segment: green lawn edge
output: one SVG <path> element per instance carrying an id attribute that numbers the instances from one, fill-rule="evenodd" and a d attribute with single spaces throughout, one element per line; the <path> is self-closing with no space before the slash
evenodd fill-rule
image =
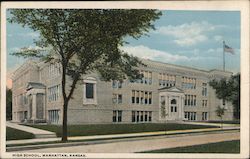
<path id="1" fill-rule="evenodd" d="M 165 124 L 159 123 L 144 123 L 140 124 L 105 124 L 85 125 L 68 125 L 68 136 L 83 136 L 100 135 L 121 134 L 133 133 L 148 132 L 160 131 L 181 130 L 191 129 L 212 128 L 218 128 L 218 126 L 213 126 L 197 125 L 183 124 L 169 123 Z M 62 127 L 58 125 L 27 125 L 29 126 L 49 131 L 54 132 L 56 133 L 57 137 L 61 137 L 61 133 Z"/>
<path id="2" fill-rule="evenodd" d="M 6 127 L 6 138 L 7 142 L 9 140 L 18 140 L 27 139 L 31 139 L 35 138 L 34 134 L 23 131 L 16 129 L 8 127 Z"/>
<path id="3" fill-rule="evenodd" d="M 236 153 L 240 153 L 240 140 L 230 140 L 232 141 L 227 141 L 212 143 L 197 145 L 181 147 L 174 148 L 162 149 L 149 151 L 139 152 L 142 153 L 230 153 L 234 154 Z"/>

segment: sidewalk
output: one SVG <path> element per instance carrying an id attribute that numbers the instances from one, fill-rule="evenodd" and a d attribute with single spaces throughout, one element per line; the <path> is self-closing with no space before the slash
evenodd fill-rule
<path id="1" fill-rule="evenodd" d="M 111 139 L 125 138 L 142 137 L 153 136 L 164 135 L 185 134 L 194 133 L 211 132 L 221 130 L 239 130 L 239 128 L 237 127 L 224 127 L 223 129 L 219 128 L 213 128 L 197 129 L 179 130 L 164 131 L 152 132 L 131 133 L 127 134 L 121 134 L 103 135 L 85 136 L 80 136 L 68 137 L 69 142 L 70 141 L 85 140 L 92 140 Z M 59 141 L 62 139 L 60 138 L 46 138 L 42 139 L 34 139 L 16 140 L 10 140 L 6 142 L 7 145 L 16 144 L 27 144 L 34 143 Z"/>
<path id="2" fill-rule="evenodd" d="M 221 124 L 222 123 L 213 123 L 199 122 L 185 121 L 181 121 L 183 122 L 179 122 L 185 124 L 197 125 L 201 125 L 214 126 L 219 126 L 220 128 Z M 225 128 L 232 127 L 240 127 L 240 124 L 229 124 L 223 123 L 223 127 Z"/>
<path id="3" fill-rule="evenodd" d="M 55 138 L 56 136 L 57 135 L 53 132 L 48 131 L 35 128 L 27 126 L 16 124 L 17 123 L 6 122 L 6 126 L 12 128 L 27 132 L 31 133 L 35 135 L 35 138 Z"/>

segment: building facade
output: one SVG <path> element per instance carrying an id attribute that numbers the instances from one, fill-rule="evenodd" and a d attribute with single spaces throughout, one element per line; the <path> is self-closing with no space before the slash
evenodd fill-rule
<path id="1" fill-rule="evenodd" d="M 68 124 L 75 124 L 116 123 L 146 123 L 151 122 L 156 123 L 170 121 L 174 122 L 186 120 L 195 121 L 204 121 L 219 120 L 215 111 L 218 106 L 224 107 L 226 110 L 223 120 L 233 120 L 233 108 L 232 103 L 220 100 L 216 97 L 215 90 L 210 87 L 208 82 L 213 79 L 229 78 L 233 73 L 217 70 L 212 70 L 208 71 L 174 65 L 141 59 L 145 65 L 138 68 L 143 75 L 142 79 L 135 80 L 113 81 L 107 82 L 103 81 L 99 75 L 95 73 L 84 76 L 82 81 L 78 82 L 72 98 L 69 103 L 68 110 Z M 25 63 L 15 71 L 12 78 L 13 82 L 13 122 L 45 122 L 53 124 L 62 124 L 62 116 L 63 110 L 62 106 L 61 79 L 60 66 L 30 60 Z M 66 87 L 71 87 L 68 82 Z"/>

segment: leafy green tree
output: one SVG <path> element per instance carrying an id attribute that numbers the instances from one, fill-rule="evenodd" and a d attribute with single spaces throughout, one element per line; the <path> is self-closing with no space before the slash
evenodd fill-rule
<path id="1" fill-rule="evenodd" d="M 11 120 L 12 118 L 12 90 L 8 88 L 6 88 L 6 120 Z"/>
<path id="2" fill-rule="evenodd" d="M 40 39 L 35 41 L 37 49 L 28 48 L 24 48 L 14 54 L 18 56 L 27 57 L 35 57 L 50 63 L 58 63 L 61 65 L 62 77 L 61 82 L 63 101 L 63 116 L 62 141 L 67 141 L 67 114 L 68 104 L 78 82 L 84 75 L 94 71 L 99 73 L 104 80 L 122 80 L 126 78 L 133 79 L 140 77 L 139 72 L 136 68 L 138 65 L 142 64 L 138 58 L 131 56 L 119 49 L 122 46 L 127 42 L 123 39 L 130 36 L 136 39 L 139 38 L 151 29 L 154 29 L 153 22 L 160 17 L 161 12 L 156 10 L 149 10 L 141 9 L 137 10 L 133 9 L 81 9 L 83 10 L 75 9 L 11 9 L 10 12 L 12 16 L 7 20 L 12 23 L 18 23 L 40 33 Z M 66 87 L 66 83 L 68 83 L 71 82 L 70 87 Z M 46 51 L 47 48 L 54 51 Z M 71 77 L 70 81 L 65 77 Z"/>
<path id="3" fill-rule="evenodd" d="M 219 118 L 220 116 L 221 122 L 221 129 L 223 127 L 222 123 L 223 125 L 223 116 L 225 112 L 225 108 L 223 107 L 218 106 L 216 110 L 216 113 Z"/>
<path id="4" fill-rule="evenodd" d="M 228 79 L 226 79 L 224 78 L 220 80 L 217 80 L 215 79 L 209 82 L 210 86 L 216 90 L 216 94 L 218 98 L 227 101 L 232 102 L 232 103 L 234 107 L 234 118 L 236 119 L 240 119 L 240 74 L 237 74 L 232 76 Z"/>

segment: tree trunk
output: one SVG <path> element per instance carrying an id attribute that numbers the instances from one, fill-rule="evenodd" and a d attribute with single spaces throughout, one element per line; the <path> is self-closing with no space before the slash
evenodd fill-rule
<path id="1" fill-rule="evenodd" d="M 63 119 L 62 134 L 62 141 L 65 142 L 68 140 L 67 127 L 67 112 L 68 102 L 64 101 L 63 110 Z"/>

